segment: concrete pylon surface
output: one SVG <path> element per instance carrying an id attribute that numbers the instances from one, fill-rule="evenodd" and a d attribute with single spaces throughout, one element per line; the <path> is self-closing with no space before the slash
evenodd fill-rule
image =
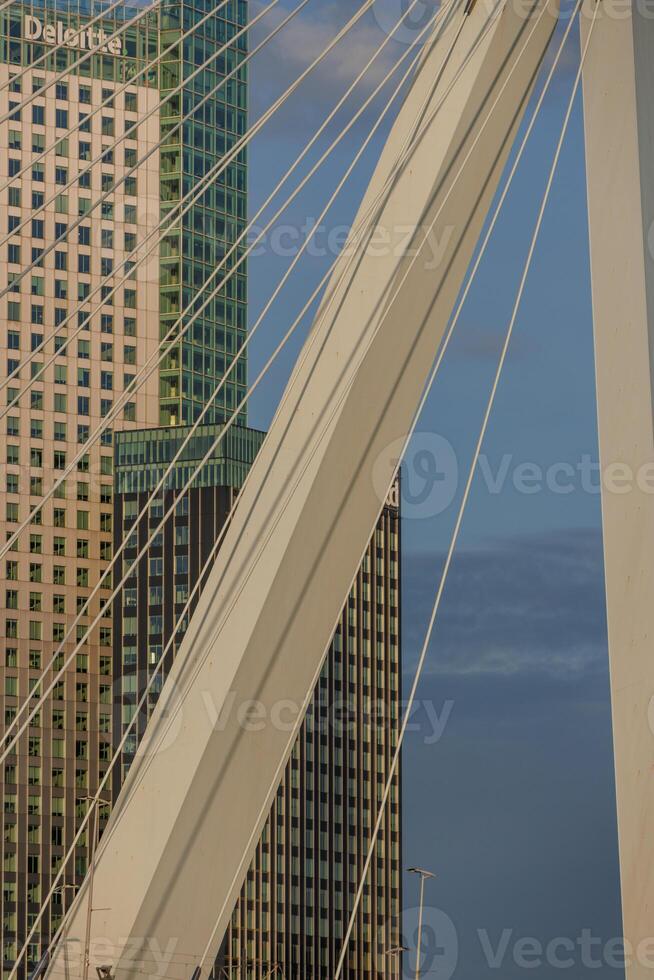
<path id="1" fill-rule="evenodd" d="M 654 12 L 652 4 L 602 0 L 584 69 L 584 105 L 593 307 L 595 342 L 605 564 L 624 934 L 627 945 L 628 980 L 650 977 L 654 963 L 654 793 L 654 416 L 652 375 L 654 359 Z M 584 9 L 581 44 L 585 43 L 595 9 L 593 0 Z"/>
<path id="2" fill-rule="evenodd" d="M 368 235 L 341 259 L 267 437 L 240 498 L 234 518 L 99 849 L 91 921 L 91 965 L 109 965 L 116 980 L 163 972 L 171 980 L 187 980 L 200 962 L 206 974 L 222 938 L 343 603 L 392 480 L 396 462 L 392 448 L 407 433 L 484 222 L 558 15 L 557 0 L 479 1 L 459 11 L 426 52 L 391 133 L 362 205 L 363 214 L 385 186 Z M 68 965 L 60 952 L 49 969 L 49 976 L 81 977 L 88 888 L 79 894 L 70 922 Z M 424 132 L 396 173 L 393 167 L 423 108 Z M 251 724 L 243 724 L 242 704 L 257 700 Z M 432 111 L 452 81 L 451 93 L 435 116 Z"/>

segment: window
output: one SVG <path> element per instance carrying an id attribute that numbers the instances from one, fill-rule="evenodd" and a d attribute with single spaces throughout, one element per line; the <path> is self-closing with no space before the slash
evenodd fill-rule
<path id="1" fill-rule="evenodd" d="M 55 556 L 65 556 L 66 552 L 66 537 L 61 537 L 55 536 L 53 539 L 53 552 Z"/>
<path id="2" fill-rule="evenodd" d="M 102 116 L 101 121 L 101 131 L 102 135 L 107 136 L 114 136 L 115 130 L 115 125 L 114 118 L 110 116 Z"/>
<path id="3" fill-rule="evenodd" d="M 42 581 L 42 567 L 40 563 L 30 562 L 29 569 L 29 578 L 30 582 L 36 582 L 38 583 Z"/>
<path id="4" fill-rule="evenodd" d="M 42 554 L 42 535 L 38 534 L 30 534 L 30 553 L 35 554 Z"/>
<path id="5" fill-rule="evenodd" d="M 32 125 L 45 125 L 45 106 L 43 105 L 32 104 Z"/>
<path id="6" fill-rule="evenodd" d="M 57 128 L 68 129 L 68 110 L 64 109 L 57 108 L 55 112 L 55 124 Z"/>
<path id="7" fill-rule="evenodd" d="M 78 272 L 84 274 L 90 274 L 90 254 L 78 253 Z"/>

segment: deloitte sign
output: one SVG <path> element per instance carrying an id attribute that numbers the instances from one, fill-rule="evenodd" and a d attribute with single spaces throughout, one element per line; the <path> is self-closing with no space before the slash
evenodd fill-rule
<path id="1" fill-rule="evenodd" d="M 24 19 L 24 40 L 54 45 L 61 45 L 76 49 L 89 50 L 99 46 L 100 52 L 118 55 L 122 53 L 122 37 L 110 37 L 102 28 L 88 27 L 82 27 L 78 29 L 67 27 L 59 20 L 54 24 L 45 24 L 36 17 L 28 15 Z"/>

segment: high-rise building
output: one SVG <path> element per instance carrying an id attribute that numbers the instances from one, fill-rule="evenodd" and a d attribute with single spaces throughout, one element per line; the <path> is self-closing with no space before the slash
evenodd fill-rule
<path id="1" fill-rule="evenodd" d="M 117 415 L 100 440 L 92 445 L 0 562 L 0 722 L 5 733 L 70 628 L 74 632 L 57 659 L 58 666 L 82 640 L 81 650 L 7 760 L 0 778 L 0 807 L 3 815 L 0 939 L 3 978 L 7 976 L 38 915 L 111 759 L 112 647 L 110 608 L 91 632 L 89 627 L 112 591 L 109 577 L 76 626 L 74 621 L 112 557 L 113 437 L 119 431 L 194 419 L 245 338 L 246 313 L 244 264 L 181 339 L 174 329 L 162 366 L 118 409 L 118 401 L 230 247 L 245 224 L 246 161 L 244 151 L 210 185 L 182 220 L 172 225 L 144 262 L 138 261 L 158 239 L 157 226 L 246 130 L 246 69 L 212 92 L 245 55 L 245 35 L 218 57 L 218 50 L 246 24 L 246 3 L 230 0 L 188 38 L 180 38 L 212 8 L 207 1 L 166 0 L 118 36 L 124 21 L 143 12 L 143 5 L 120 5 L 91 30 L 83 26 L 103 8 L 88 0 L 13 3 L 0 13 L 0 290 L 10 289 L 0 300 L 0 438 L 3 467 L 0 476 L 0 540 L 4 543 L 44 497 L 112 409 Z M 46 906 L 19 976 L 35 963 L 82 880 L 92 843 L 84 830 L 53 902 Z M 241 365 L 207 418 L 212 422 L 233 410 L 245 389 L 245 365 Z M 106 38 L 105 48 L 48 88 L 57 75 Z M 172 91 L 207 60 L 207 66 L 177 94 Z M 108 817 L 110 794 L 100 812 L 100 830 Z M 141 249 L 124 269 L 121 262 L 139 245 Z M 193 118 L 180 121 L 211 93 Z M 170 47 L 160 66 L 146 66 Z"/>
<path id="2" fill-rule="evenodd" d="M 258 846 L 216 966 L 215 977 L 263 979 L 272 975 L 326 980 L 333 977 L 398 736 L 400 695 L 399 596 L 399 515 L 396 490 L 384 509 L 344 607 L 322 672 Z M 161 687 L 161 682 L 184 636 L 188 616 L 175 626 L 214 546 L 262 440 L 262 433 L 243 427 L 231 427 L 185 497 L 179 493 L 219 433 L 219 426 L 200 426 L 151 509 L 150 526 L 157 526 L 165 512 L 172 510 L 148 557 L 136 562 L 136 546 L 126 552 L 125 562 L 134 562 L 120 602 L 114 609 L 115 738 L 117 744 L 132 720 L 154 670 L 158 673 L 116 771 L 115 793 L 131 761 Z M 400 819 L 399 778 L 396 774 L 348 953 L 344 978 L 362 980 L 396 975 L 397 962 L 385 954 L 400 941 Z M 116 543 L 124 538 L 176 452 L 185 429 L 159 429 L 117 434 L 115 457 L 114 532 Z"/>

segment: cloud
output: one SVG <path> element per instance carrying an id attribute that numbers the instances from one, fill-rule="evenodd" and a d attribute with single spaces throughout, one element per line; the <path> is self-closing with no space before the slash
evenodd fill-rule
<path id="1" fill-rule="evenodd" d="M 574 681 L 586 676 L 607 673 L 607 647 L 601 535 L 592 530 L 572 529 L 568 531 L 517 537 L 505 544 L 491 544 L 487 549 L 464 552 L 455 557 L 441 608 L 442 613 L 434 631 L 427 670 L 431 675 L 468 676 L 533 677 L 537 675 L 561 681 Z M 404 619 L 405 664 L 411 669 L 424 637 L 424 631 L 443 564 L 443 555 L 408 555 L 405 561 L 403 586 L 412 610 Z"/>
<path id="2" fill-rule="evenodd" d="M 251 108 L 253 118 L 257 118 L 272 102 L 288 88 L 329 44 L 360 5 L 340 0 L 308 7 L 288 24 L 270 44 L 265 45 L 252 62 Z M 322 120 L 382 43 L 387 35 L 373 11 L 365 14 L 335 47 L 320 65 L 302 83 L 292 98 L 289 112 L 280 113 L 276 129 L 277 136 L 300 135 L 308 125 L 312 127 Z M 406 47 L 391 40 L 371 66 L 358 86 L 347 111 L 351 115 L 389 71 Z M 264 19 L 252 29 L 250 47 L 255 47 L 288 12 L 278 8 Z M 410 56 L 389 82 L 385 92 L 391 93 L 410 62 Z M 394 21 L 402 14 L 400 9 Z"/>

